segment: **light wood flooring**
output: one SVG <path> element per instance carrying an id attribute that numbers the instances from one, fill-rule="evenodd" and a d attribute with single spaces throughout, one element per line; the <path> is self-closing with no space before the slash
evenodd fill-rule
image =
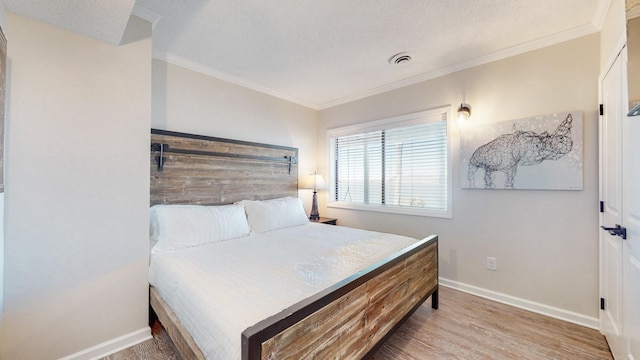
<path id="1" fill-rule="evenodd" d="M 605 339 L 598 331 L 551 318 L 440 286 L 440 306 L 438 310 L 430 309 L 430 299 L 423 304 L 370 359 L 373 360 L 402 359 L 412 360 L 439 359 L 528 359 L 534 360 L 551 359 L 555 360 L 566 359 L 613 359 Z M 142 359 L 177 360 L 181 357 L 176 353 L 165 331 L 158 323 L 153 328 L 154 339 L 107 357 L 103 360 L 133 360 Z"/>

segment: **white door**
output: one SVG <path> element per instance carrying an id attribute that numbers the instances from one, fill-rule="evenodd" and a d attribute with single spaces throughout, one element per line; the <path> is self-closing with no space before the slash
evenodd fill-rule
<path id="1" fill-rule="evenodd" d="M 600 222 L 600 295 L 601 299 L 600 328 L 602 332 L 606 337 L 613 354 L 617 359 L 622 359 L 624 343 L 622 331 L 623 309 L 622 280 L 622 238 L 611 234 L 601 227 L 614 227 L 622 222 L 622 142 L 622 87 L 623 63 L 619 55 L 602 81 L 602 95 L 603 113 L 600 125 L 600 202 L 602 200 Z"/>
<path id="2" fill-rule="evenodd" d="M 606 337 L 615 359 L 640 360 L 640 140 L 640 116 L 627 117 L 627 88 L 626 49 L 624 49 L 602 81 L 601 94 L 604 110 L 600 125 L 600 172 L 602 211 L 599 224 L 610 229 L 620 225 L 620 230 L 601 230 L 600 237 L 601 262 L 600 279 L 600 292 L 604 302 L 604 308 L 600 316 L 601 330 Z M 621 235 L 623 228 L 625 237 Z"/>
<path id="3" fill-rule="evenodd" d="M 627 229 L 627 239 L 623 241 L 623 275 L 624 321 L 623 326 L 624 332 L 624 351 L 626 355 L 623 359 L 633 359 L 640 360 L 640 116 L 632 117 L 623 116 L 622 129 L 622 155 L 623 159 L 622 166 L 623 179 L 622 183 L 623 195 L 622 225 Z M 626 70 L 623 77 L 624 85 L 626 90 Z M 623 98 L 627 105 L 627 93 L 625 92 Z"/>
<path id="4" fill-rule="evenodd" d="M 623 209 L 622 196 L 622 120 L 623 98 L 622 77 L 624 73 L 622 66 L 624 65 L 619 55 L 616 60 L 603 79 L 601 87 L 601 94 L 604 111 L 600 123 L 600 180 L 601 186 L 600 193 L 601 207 L 600 226 L 614 227 L 618 224 L 622 224 Z M 606 337 L 615 359 L 623 359 L 624 350 L 623 325 L 623 268 L 622 263 L 623 239 L 601 228 L 600 235 L 600 257 L 601 261 L 600 282 L 601 303 L 600 322 L 601 331 Z"/>

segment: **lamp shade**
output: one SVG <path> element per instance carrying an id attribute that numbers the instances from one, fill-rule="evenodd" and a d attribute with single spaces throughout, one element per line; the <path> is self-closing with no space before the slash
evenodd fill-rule
<path id="1" fill-rule="evenodd" d="M 304 177 L 301 181 L 299 187 L 302 189 L 314 189 L 312 190 L 326 189 L 327 185 L 322 176 L 316 173 Z"/>

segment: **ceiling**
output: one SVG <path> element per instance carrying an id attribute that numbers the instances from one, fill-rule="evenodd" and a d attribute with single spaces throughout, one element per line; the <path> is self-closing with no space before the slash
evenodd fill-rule
<path id="1" fill-rule="evenodd" d="M 135 0 L 56 0 L 52 1 L 30 0 L 2 0 L 5 10 L 69 30 L 92 37 L 111 44 L 119 44 L 135 4 Z"/>
<path id="2" fill-rule="evenodd" d="M 321 109 L 439 76 L 466 68 L 599 31 L 610 0 L 374 0 L 358 1 L 336 0 L 78 0 L 3 0 L 6 10 L 58 26 L 114 44 L 119 43 L 131 13 L 153 22 L 153 57 L 316 109 Z M 391 66 L 389 59 L 399 52 L 412 52 L 413 62 Z"/>

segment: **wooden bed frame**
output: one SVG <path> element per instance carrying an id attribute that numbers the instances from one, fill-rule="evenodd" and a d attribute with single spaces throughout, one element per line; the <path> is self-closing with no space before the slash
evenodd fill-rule
<path id="1" fill-rule="evenodd" d="M 328 288 L 246 329 L 242 334 L 242 359 L 299 359 L 308 358 L 361 359 L 371 354 L 431 295 L 431 307 L 438 309 L 438 237 L 431 235 Z M 222 205 L 245 199 L 266 199 L 287 196 L 297 196 L 297 148 L 286 147 L 224 139 L 151 129 L 151 204 L 193 204 Z M 204 359 L 204 356 L 180 321 L 152 286 L 150 292 L 150 304 L 184 359 Z"/>

